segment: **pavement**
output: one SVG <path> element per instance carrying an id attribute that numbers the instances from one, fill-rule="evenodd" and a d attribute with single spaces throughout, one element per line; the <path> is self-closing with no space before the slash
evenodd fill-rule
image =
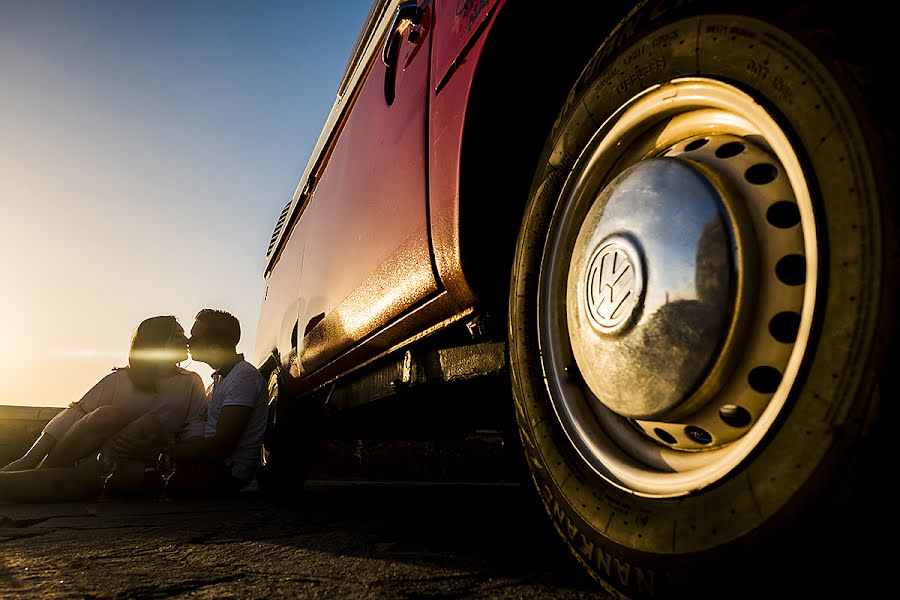
<path id="1" fill-rule="evenodd" d="M 290 503 L 274 503 L 253 484 L 234 497 L 219 500 L 178 498 L 164 504 L 153 498 L 120 498 L 104 501 L 37 504 L 0 503 L 0 600 L 37 599 L 120 600 L 174 598 L 246 599 L 265 598 L 606 598 L 566 553 L 542 508 L 510 472 L 505 448 L 496 436 L 481 434 L 459 443 L 333 441 L 322 453 L 329 461 L 314 466 L 301 496 Z M 21 456 L 58 408 L 0 406 L 0 465 Z"/>
<path id="2" fill-rule="evenodd" d="M 30 505 L 0 504 L 0 599 L 279 598 L 606 598 L 567 556 L 524 487 L 515 484 L 398 482 L 309 481 L 300 497 L 292 503 L 274 503 L 253 485 L 233 498 L 219 500 L 178 498 L 166 503 L 150 498 L 122 498 L 113 500 Z"/>

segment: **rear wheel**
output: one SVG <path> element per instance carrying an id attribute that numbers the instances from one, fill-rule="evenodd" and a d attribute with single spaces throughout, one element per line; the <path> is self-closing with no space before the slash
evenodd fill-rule
<path id="1" fill-rule="evenodd" d="M 877 437 L 868 426 L 879 417 L 877 373 L 888 365 L 887 346 L 895 327 L 889 319 L 896 286 L 896 255 L 887 249 L 894 239 L 887 172 L 878 165 L 889 149 L 881 145 L 886 124 L 876 122 L 857 70 L 829 52 L 812 21 L 810 12 L 760 12 L 759 3 L 682 2 L 675 8 L 649 2 L 630 16 L 599 49 L 562 109 L 539 167 L 517 245 L 510 300 L 511 371 L 520 432 L 536 487 L 560 534 L 587 570 L 610 590 L 633 598 L 677 596 L 740 580 L 727 594 L 748 590 L 764 564 L 768 574 L 779 571 L 775 557 L 790 551 L 816 552 L 812 537 L 832 500 L 858 494 L 866 482 L 846 483 L 863 468 L 858 462 Z M 838 32 L 838 22 L 822 30 Z"/>

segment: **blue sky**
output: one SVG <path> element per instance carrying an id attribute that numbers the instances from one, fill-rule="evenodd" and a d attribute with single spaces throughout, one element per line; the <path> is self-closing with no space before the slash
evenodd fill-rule
<path id="1" fill-rule="evenodd" d="M 63 406 L 77 399 L 96 381 L 125 359 L 130 334 L 142 319 L 157 314 L 175 314 L 187 330 L 196 311 L 208 305 L 229 310 L 242 321 L 244 335 L 239 350 L 251 355 L 263 285 L 263 256 L 279 211 L 292 195 L 335 98 L 336 88 L 371 1 L 200 1 L 0 0 L 0 283 L 0 404 Z M 209 378 L 205 364 L 187 365 Z"/>

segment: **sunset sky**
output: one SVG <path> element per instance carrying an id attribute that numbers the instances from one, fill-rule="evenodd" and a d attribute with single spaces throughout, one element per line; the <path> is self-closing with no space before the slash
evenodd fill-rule
<path id="1" fill-rule="evenodd" d="M 276 218 L 294 191 L 330 109 L 347 59 L 371 0 L 295 1 L 0 0 L 0 335 L 0 405 L 66 406 L 126 358 L 131 333 L 143 318 L 161 314 L 174 314 L 187 330 L 197 310 L 209 306 L 230 311 L 241 321 L 244 335 L 237 349 L 251 357 L 263 287 L 263 258 Z M 183 365 L 209 379 L 210 369 L 202 363 Z"/>

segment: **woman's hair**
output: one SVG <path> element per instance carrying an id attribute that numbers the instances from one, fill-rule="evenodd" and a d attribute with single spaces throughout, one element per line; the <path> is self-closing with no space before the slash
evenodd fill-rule
<path id="1" fill-rule="evenodd" d="M 178 323 L 175 317 L 166 315 L 148 318 L 139 325 L 132 336 L 129 352 L 126 372 L 135 387 L 147 391 L 156 391 L 156 381 L 160 376 L 161 371 L 178 363 L 180 357 L 169 348 L 169 344 Z"/>

